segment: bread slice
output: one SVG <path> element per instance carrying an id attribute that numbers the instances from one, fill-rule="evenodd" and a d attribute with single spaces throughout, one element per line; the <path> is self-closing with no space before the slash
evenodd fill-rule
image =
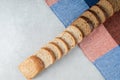
<path id="1" fill-rule="evenodd" d="M 98 6 L 95 5 L 91 7 L 90 10 L 94 11 L 99 18 L 100 19 L 100 23 L 104 23 L 106 19 L 106 15 L 105 15 L 103 10 Z"/>
<path id="2" fill-rule="evenodd" d="M 20 70 L 26 78 L 30 79 L 33 78 L 44 69 L 44 62 L 43 64 L 42 60 L 35 56 L 32 56 L 28 58 L 19 65 L 19 68 Z"/>
<path id="3" fill-rule="evenodd" d="M 83 34 L 82 33 L 78 27 L 74 26 L 70 25 L 72 26 L 69 26 L 68 29 L 67 27 L 65 31 L 67 31 L 71 33 L 75 38 L 77 43 L 81 42 L 83 38 Z"/>
<path id="4" fill-rule="evenodd" d="M 120 0 L 108 0 L 112 5 L 114 9 L 114 12 L 116 12 L 120 10 Z"/>
<path id="5" fill-rule="evenodd" d="M 60 49 L 55 43 L 51 42 L 47 44 L 43 47 L 48 48 L 53 51 L 54 54 L 57 60 L 59 60 L 62 56 L 62 51 Z"/>
<path id="6" fill-rule="evenodd" d="M 100 21 L 97 15 L 93 12 L 89 10 L 86 11 L 81 15 L 88 18 L 92 23 L 94 27 L 95 28 L 99 26 L 100 22 Z"/>
<path id="7" fill-rule="evenodd" d="M 104 8 L 103 10 L 103 7 L 97 4 L 95 6 L 99 7 L 103 12 L 105 16 L 106 20 L 108 18 L 108 14 L 106 12 Z"/>
<path id="8" fill-rule="evenodd" d="M 83 37 L 84 37 L 91 33 L 91 32 L 94 28 L 92 22 L 87 18 L 83 16 L 81 16 L 81 17 L 75 20 L 71 25 L 77 26 L 81 31 L 83 33 Z"/>
<path id="9" fill-rule="evenodd" d="M 46 68 L 55 62 L 56 59 L 54 54 L 50 49 L 46 48 L 41 48 L 40 50 L 35 53 L 35 55 L 41 59 L 44 63 L 45 67 Z"/>
<path id="10" fill-rule="evenodd" d="M 71 48 L 75 47 L 76 43 L 74 36 L 70 33 L 66 31 L 64 31 L 64 33 L 63 31 L 60 35 L 56 36 L 64 40 L 67 44 L 69 49 L 73 49 Z"/>
<path id="11" fill-rule="evenodd" d="M 57 45 L 58 45 L 58 46 L 61 50 L 63 55 L 66 55 L 67 54 L 69 50 L 66 42 L 63 40 L 59 38 L 55 38 L 52 42 Z"/>
<path id="12" fill-rule="evenodd" d="M 114 10 L 113 7 L 109 1 L 105 0 L 101 0 L 96 4 L 100 6 L 104 9 L 105 12 L 106 10 L 107 17 L 109 17 L 113 15 L 114 14 Z"/>

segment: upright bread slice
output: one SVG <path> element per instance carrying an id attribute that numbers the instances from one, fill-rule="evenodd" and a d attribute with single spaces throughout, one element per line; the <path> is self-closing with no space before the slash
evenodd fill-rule
<path id="1" fill-rule="evenodd" d="M 97 4 L 95 6 L 99 7 L 103 12 L 105 16 L 106 20 L 108 18 L 108 14 L 106 12 L 104 8 L 103 10 L 103 7 Z"/>
<path id="2" fill-rule="evenodd" d="M 107 17 L 109 17 L 113 15 L 114 14 L 114 10 L 113 7 L 109 1 L 105 0 L 101 0 L 96 4 L 100 6 L 104 9 L 105 12 L 106 10 Z"/>
<path id="3" fill-rule="evenodd" d="M 71 25 L 77 26 L 82 32 L 84 37 L 91 33 L 91 32 L 94 28 L 92 22 L 87 18 L 83 16 L 79 18 L 74 21 Z"/>
<path id="4" fill-rule="evenodd" d="M 99 18 L 100 19 L 100 23 L 104 23 L 106 19 L 106 16 L 103 10 L 98 6 L 95 5 L 91 7 L 90 10 L 94 11 Z"/>
<path id="5" fill-rule="evenodd" d="M 59 38 L 55 38 L 52 42 L 56 44 L 57 46 L 58 44 L 58 46 L 61 50 L 63 55 L 66 55 L 67 54 L 69 50 L 66 42 L 63 40 Z"/>
<path id="6" fill-rule="evenodd" d="M 120 0 L 108 0 L 112 5 L 114 9 L 114 12 L 116 12 L 120 10 Z"/>
<path id="7" fill-rule="evenodd" d="M 81 42 L 83 38 L 83 34 L 82 33 L 78 27 L 74 26 L 70 25 L 72 26 L 70 26 L 64 31 L 67 31 L 71 33 L 75 38 L 77 43 Z"/>
<path id="8" fill-rule="evenodd" d="M 73 49 L 71 48 L 75 47 L 76 43 L 74 36 L 70 33 L 66 31 L 64 31 L 64 33 L 63 31 L 60 35 L 56 36 L 64 40 L 67 44 L 69 49 Z"/>
<path id="9" fill-rule="evenodd" d="M 41 60 L 40 58 L 39 60 L 39 58 L 35 56 L 32 56 L 28 58 L 19 65 L 19 68 L 20 70 L 26 78 L 30 79 L 33 78 L 44 69 L 44 64 Z"/>
<path id="10" fill-rule="evenodd" d="M 55 43 L 51 42 L 47 44 L 43 47 L 48 48 L 53 51 L 54 54 L 57 60 L 59 60 L 62 56 L 62 51 L 60 49 Z"/>
<path id="11" fill-rule="evenodd" d="M 37 51 L 35 55 L 39 58 L 44 62 L 45 68 L 46 68 L 55 62 L 56 59 L 54 53 L 50 50 L 47 48 L 41 48 L 38 52 Z"/>
<path id="12" fill-rule="evenodd" d="M 99 26 L 100 22 L 98 16 L 89 10 L 86 11 L 81 15 L 88 18 L 92 23 L 94 27 L 95 28 Z"/>

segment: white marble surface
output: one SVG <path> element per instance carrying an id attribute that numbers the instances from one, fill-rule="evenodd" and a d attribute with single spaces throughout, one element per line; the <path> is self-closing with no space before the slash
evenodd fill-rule
<path id="1" fill-rule="evenodd" d="M 45 3 L 44 0 L 0 0 L 0 80 L 26 80 L 23 76 L 19 71 L 18 69 L 18 65 L 26 58 L 32 54 L 37 50 L 44 44 L 51 40 L 59 33 L 64 30 L 64 26 L 62 24 L 48 7 Z M 43 72 L 34 79 L 33 80 L 80 80 L 104 80 L 103 78 L 97 70 L 86 58 L 78 47 L 76 47 L 66 56 Z"/>

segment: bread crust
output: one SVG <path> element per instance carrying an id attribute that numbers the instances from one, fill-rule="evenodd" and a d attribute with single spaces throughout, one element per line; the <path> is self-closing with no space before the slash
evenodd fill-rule
<path id="1" fill-rule="evenodd" d="M 28 58 L 19 65 L 19 69 L 25 77 L 29 79 L 33 78 L 44 69 L 45 66 L 44 65 L 43 61 L 37 57 L 35 56 L 31 56 Z"/>

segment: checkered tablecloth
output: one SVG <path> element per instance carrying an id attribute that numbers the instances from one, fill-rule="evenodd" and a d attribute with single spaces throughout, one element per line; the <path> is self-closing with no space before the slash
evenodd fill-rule
<path id="1" fill-rule="evenodd" d="M 120 12 L 117 12 L 115 15 L 110 18 L 103 24 L 102 24 L 97 28 L 88 36 L 79 44 L 80 47 L 86 56 L 97 68 L 103 76 L 104 76 L 105 80 L 120 80 L 120 45 L 119 47 L 120 41 Z M 98 2 L 98 0 L 46 0 L 46 2 L 51 9 L 59 19 L 64 25 L 66 28 L 69 25 L 77 18 L 86 10 L 90 8 L 90 7 Z"/>

